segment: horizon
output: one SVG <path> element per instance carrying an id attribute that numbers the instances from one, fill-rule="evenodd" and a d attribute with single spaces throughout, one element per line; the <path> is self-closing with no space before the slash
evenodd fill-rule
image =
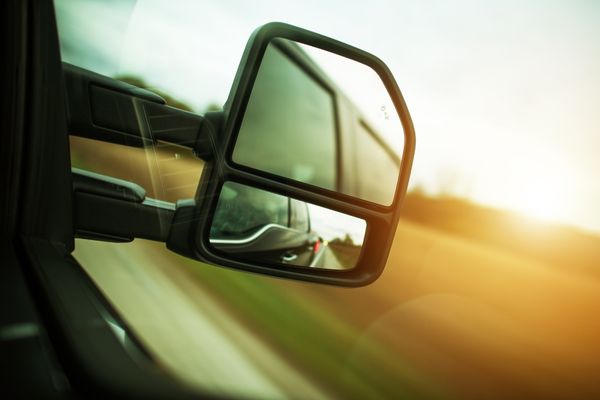
<path id="1" fill-rule="evenodd" d="M 57 0 L 57 12 L 66 41 L 62 48 L 64 60 L 109 76 L 133 74 L 190 105 L 198 112 L 211 104 L 224 104 L 247 38 L 256 27 L 269 21 L 280 20 L 334 37 L 375 54 L 386 62 L 396 77 L 412 115 L 417 135 L 417 146 L 410 188 L 421 186 L 430 194 L 450 193 L 482 205 L 519 212 L 530 217 L 572 226 L 596 233 L 600 232 L 600 159 L 600 116 L 593 105 L 600 103 L 600 44 L 599 3 L 576 1 L 567 3 L 540 1 L 523 2 L 513 1 L 484 5 L 466 0 L 450 4 L 440 2 L 417 4 L 408 2 L 359 4 L 334 1 L 284 5 L 261 0 L 250 7 L 246 3 L 226 2 L 219 4 L 183 0 L 176 5 L 142 0 L 105 4 L 92 0 L 81 2 L 75 7 L 61 7 L 62 1 Z M 208 11 L 223 18 L 198 25 L 196 16 Z M 170 49 L 171 54 L 154 54 L 154 46 Z M 360 30 L 360 22 L 365 19 L 378 22 Z M 346 18 L 339 18 L 338 11 L 343 5 Z"/>

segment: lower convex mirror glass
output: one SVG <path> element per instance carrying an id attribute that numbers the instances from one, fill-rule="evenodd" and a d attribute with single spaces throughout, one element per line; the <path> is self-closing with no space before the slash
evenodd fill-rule
<path id="1" fill-rule="evenodd" d="M 285 196 L 230 181 L 223 185 L 211 225 L 209 241 L 215 249 L 241 261 L 273 264 L 280 266 L 296 266 L 336 270 L 347 270 L 355 267 L 361 251 L 367 224 L 361 219 Z"/>

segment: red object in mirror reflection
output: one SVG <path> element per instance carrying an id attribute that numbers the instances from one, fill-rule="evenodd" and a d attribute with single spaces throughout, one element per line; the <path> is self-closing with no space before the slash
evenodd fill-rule
<path id="1" fill-rule="evenodd" d="M 314 245 L 313 250 L 313 251 L 315 254 L 319 251 L 321 243 L 320 240 L 317 240 Z"/>

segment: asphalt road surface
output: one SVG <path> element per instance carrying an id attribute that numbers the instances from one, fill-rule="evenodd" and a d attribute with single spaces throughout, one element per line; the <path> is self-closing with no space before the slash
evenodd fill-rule
<path id="1" fill-rule="evenodd" d="M 494 392 L 497 398 L 598 398 L 600 387 L 596 374 L 600 369 L 600 324 L 595 323 L 600 305 L 600 281 L 512 254 L 405 222 L 400 224 L 386 269 L 378 281 L 364 288 L 349 289 L 293 282 L 203 265 L 169 253 L 161 243 L 138 241 L 127 245 L 77 240 L 75 256 L 164 368 L 189 385 L 216 393 L 263 399 L 278 398 L 483 398 Z"/>
<path id="2" fill-rule="evenodd" d="M 272 351 L 258 338 L 236 322 L 221 305 L 207 294 L 201 282 L 190 279 L 189 271 L 185 271 L 185 264 L 176 262 L 180 258 L 166 252 L 162 244 L 141 241 L 135 244 L 116 245 L 108 243 L 78 240 L 76 246 L 76 257 L 152 352 L 164 367 L 187 384 L 212 392 L 254 398 L 284 398 L 286 393 L 304 393 L 309 398 L 315 399 L 324 398 L 319 391 L 285 360 Z M 279 371 L 275 375 L 264 372 L 273 370 Z"/>

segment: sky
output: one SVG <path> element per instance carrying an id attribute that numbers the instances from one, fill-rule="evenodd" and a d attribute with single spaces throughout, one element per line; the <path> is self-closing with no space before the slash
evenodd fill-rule
<path id="1" fill-rule="evenodd" d="M 410 110 L 417 133 L 417 148 L 410 186 L 423 188 L 428 193 L 457 195 L 482 204 L 519 211 L 527 216 L 565 223 L 600 233 L 600 89 L 600 2 L 594 1 L 364 1 L 228 1 L 210 2 L 190 0 L 170 1 L 80 1 L 56 0 L 63 59 L 108 76 L 134 74 L 202 111 L 210 104 L 222 104 L 227 96 L 247 38 L 256 27 L 271 21 L 286 22 L 322 33 L 369 51 L 387 63 L 396 78 Z"/>

